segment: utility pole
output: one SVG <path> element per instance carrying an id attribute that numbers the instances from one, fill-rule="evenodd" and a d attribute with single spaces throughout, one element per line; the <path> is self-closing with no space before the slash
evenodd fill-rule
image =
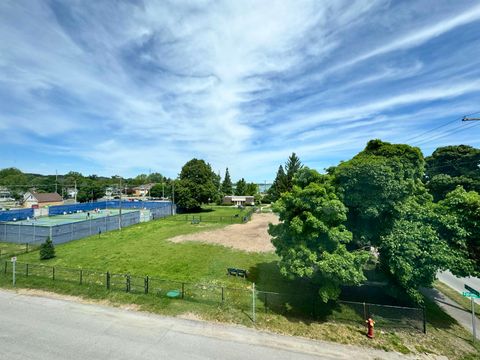
<path id="1" fill-rule="evenodd" d="M 174 207 L 175 203 L 174 186 L 174 180 L 172 183 L 172 200 L 171 211 L 171 215 L 174 215 Z"/>

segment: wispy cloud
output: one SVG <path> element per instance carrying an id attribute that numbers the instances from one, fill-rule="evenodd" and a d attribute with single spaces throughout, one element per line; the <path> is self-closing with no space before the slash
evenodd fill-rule
<path id="1" fill-rule="evenodd" d="M 347 158 L 363 148 L 368 138 L 381 137 L 391 141 L 399 141 L 449 118 L 454 114 L 477 109 L 480 86 L 478 35 L 480 31 L 480 7 L 477 2 L 422 1 L 411 4 L 379 0 L 335 1 L 203 1 L 59 2 L 2 1 L 0 7 L 0 132 L 10 134 L 1 138 L 0 151 L 29 148 L 31 156 L 1 157 L 0 166 L 17 165 L 31 172 L 44 167 L 71 169 L 110 175 L 118 173 L 129 175 L 150 169 L 175 177 L 183 163 L 193 157 L 205 158 L 216 169 L 230 168 L 234 176 L 257 180 L 272 179 L 278 166 L 291 151 L 296 151 L 308 164 L 325 167 Z M 458 136 L 446 140 L 480 145 L 479 138 L 458 132 Z"/>

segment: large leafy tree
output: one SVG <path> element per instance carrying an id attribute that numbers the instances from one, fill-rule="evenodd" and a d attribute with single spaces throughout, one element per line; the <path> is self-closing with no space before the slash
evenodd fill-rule
<path id="1" fill-rule="evenodd" d="M 447 217 L 454 217 L 456 225 L 463 230 L 463 237 L 452 245 L 457 249 L 465 251 L 465 257 L 470 259 L 475 262 L 475 268 L 477 275 L 480 274 L 480 196 L 477 192 L 471 191 L 467 192 L 462 187 L 458 187 L 453 191 L 447 194 L 445 199 L 439 202 L 438 206 L 441 213 Z"/>
<path id="2" fill-rule="evenodd" d="M 443 211 L 440 207 L 432 202 L 432 197 L 425 192 L 411 197 L 397 208 L 397 216 L 389 233 L 382 237 L 379 249 L 382 267 L 414 300 L 421 302 L 422 297 L 418 289 L 422 286 L 431 287 L 439 270 L 451 269 L 457 275 L 467 275 L 473 273 L 473 262 L 467 258 L 465 233 L 456 220 Z"/>
<path id="3" fill-rule="evenodd" d="M 348 252 L 346 246 L 352 239 L 352 234 L 343 225 L 347 218 L 347 209 L 336 196 L 334 187 L 330 185 L 327 177 L 319 175 L 316 171 L 304 168 L 299 175 L 300 180 L 295 184 L 290 192 L 283 193 L 275 205 L 275 209 L 279 215 L 281 223 L 277 225 L 270 225 L 269 232 L 273 237 L 272 241 L 280 258 L 279 266 L 282 274 L 291 278 L 311 279 L 319 287 L 319 294 L 323 301 L 339 297 L 341 285 L 357 285 L 365 280 L 362 269 L 364 264 L 368 258 L 368 254 L 363 251 Z"/>
<path id="4" fill-rule="evenodd" d="M 392 144 L 373 139 L 367 144 L 366 148 L 352 159 L 342 163 L 332 171 L 335 177 L 335 183 L 344 203 L 349 208 L 348 221 L 349 228 L 353 233 L 355 242 L 358 246 L 371 245 L 378 245 L 382 235 L 387 235 L 391 229 L 396 215 L 396 208 L 400 205 L 410 196 L 423 189 L 422 181 L 424 162 L 421 151 L 417 148 L 401 144 Z"/>
<path id="5" fill-rule="evenodd" d="M 217 180 L 217 176 L 212 170 L 210 165 L 203 160 L 196 159 L 192 159 L 183 166 L 178 180 L 175 184 L 175 197 L 177 205 L 181 208 L 188 211 L 197 211 L 201 209 L 202 204 L 207 203 L 215 198 L 218 193 Z"/>
<path id="6" fill-rule="evenodd" d="M 100 198 L 102 198 L 105 194 L 105 189 L 102 185 L 97 182 L 89 180 L 84 180 L 79 186 L 79 190 L 77 196 L 77 201 L 82 202 L 95 201 Z"/>
<path id="7" fill-rule="evenodd" d="M 233 187 L 231 179 L 228 168 L 227 166 L 225 173 L 224 179 L 221 186 L 221 190 L 224 195 L 232 195 L 233 193 Z"/>
<path id="8" fill-rule="evenodd" d="M 435 201 L 443 200 L 447 193 L 454 190 L 457 186 L 461 186 L 467 191 L 472 190 L 480 193 L 480 149 L 464 145 L 440 147 L 435 150 L 432 155 L 426 158 L 426 183 L 429 190 L 434 197 Z"/>

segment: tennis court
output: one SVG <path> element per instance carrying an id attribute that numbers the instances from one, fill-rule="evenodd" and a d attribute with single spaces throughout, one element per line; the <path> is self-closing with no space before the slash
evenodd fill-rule
<path id="1" fill-rule="evenodd" d="M 25 220 L 5 222 L 8 224 L 27 225 L 44 226 L 50 226 L 68 224 L 83 221 L 93 220 L 106 217 L 112 216 L 116 216 L 120 214 L 120 209 L 104 209 L 96 211 L 74 212 L 61 215 L 49 216 L 35 218 L 30 218 Z M 139 210 L 129 210 L 123 209 L 121 214 L 125 214 L 137 211 Z"/>

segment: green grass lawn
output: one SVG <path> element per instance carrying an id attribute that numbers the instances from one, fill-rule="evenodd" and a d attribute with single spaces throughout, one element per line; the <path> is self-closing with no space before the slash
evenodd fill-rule
<path id="1" fill-rule="evenodd" d="M 7 257 L 22 253 L 26 253 L 27 249 L 25 244 L 19 244 L 3 242 L 0 242 L 0 258 L 5 257 Z"/>
<path id="2" fill-rule="evenodd" d="M 220 246 L 195 242 L 173 243 L 167 240 L 173 236 L 220 228 L 229 224 L 210 222 L 203 222 L 194 225 L 187 221 L 176 221 L 168 218 L 141 224 L 56 246 L 56 258 L 40 262 L 38 252 L 19 255 L 19 262 L 34 264 L 47 264 L 45 277 L 18 276 L 18 286 L 43 289 L 91 299 L 108 300 L 112 305 L 135 304 L 141 310 L 171 315 L 193 314 L 203 319 L 237 323 L 286 334 L 367 346 L 406 353 L 426 352 L 445 355 L 453 359 L 468 359 L 476 350 L 469 342 L 468 333 L 434 305 L 428 303 L 428 336 L 414 330 L 398 331 L 379 327 L 375 340 L 366 340 L 362 317 L 345 306 L 316 304 L 323 312 L 316 321 L 307 315 L 311 305 L 310 288 L 303 282 L 286 280 L 280 275 L 277 265 L 278 257 L 273 253 L 248 253 Z M 108 291 L 103 284 L 79 285 L 77 281 L 62 281 L 61 267 L 98 270 L 99 279 L 105 279 L 105 272 L 143 276 L 187 282 L 185 301 L 157 296 L 157 287 L 162 291 L 180 287 L 179 283 L 155 284 L 149 295 L 142 294 L 141 282 L 136 293 L 127 293 L 122 290 L 124 278 L 118 278 L 120 291 Z M 259 290 L 297 294 L 297 297 L 281 299 L 273 297 L 268 299 L 268 313 L 263 297 L 259 295 L 257 301 L 257 320 L 255 324 L 251 321 L 251 295 L 248 291 L 254 281 Z M 226 276 L 226 267 L 246 268 L 250 273 L 248 280 Z M 225 216 L 239 213 L 239 209 L 224 207 L 211 207 L 203 213 Z M 226 301 L 222 304 L 219 286 L 210 291 L 208 284 L 243 290 L 225 290 Z M 9 276 L 0 276 L 0 286 L 11 287 Z M 51 279 L 52 267 L 58 267 L 55 281 Z M 351 322 L 337 322 L 340 318 L 349 319 Z M 76 280 L 78 270 L 72 274 Z M 201 283 L 206 286 L 194 286 Z M 298 313 L 298 309 L 307 311 Z"/>

